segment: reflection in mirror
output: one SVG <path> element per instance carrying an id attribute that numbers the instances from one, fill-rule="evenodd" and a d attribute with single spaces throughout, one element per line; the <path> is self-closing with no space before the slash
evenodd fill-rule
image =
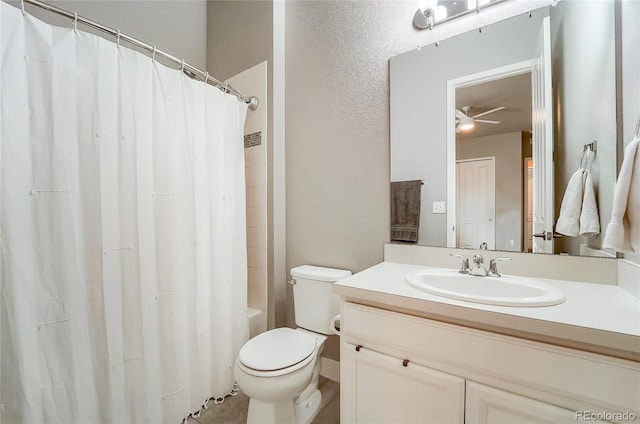
<path id="1" fill-rule="evenodd" d="M 577 170 L 584 144 L 598 140 L 598 151 L 590 165 L 593 178 L 603 233 L 610 218 L 612 190 L 616 175 L 616 107 L 614 2 L 605 1 L 559 2 L 557 6 L 535 10 L 529 15 L 519 16 L 447 40 L 393 57 L 390 62 L 391 147 L 391 181 L 423 180 L 418 244 L 433 246 L 457 246 L 478 249 L 483 242 L 491 249 L 516 251 L 607 256 L 611 254 L 600 249 L 601 237 L 551 238 L 569 177 Z M 546 107 L 536 102 L 534 85 L 540 35 L 545 17 L 549 17 L 549 74 L 551 81 Z M 529 71 L 512 71 L 507 78 L 476 76 L 529 63 Z M 472 212 L 468 207 L 480 193 L 477 183 L 484 178 L 486 197 Z M 537 135 L 548 142 L 548 152 L 532 148 Z M 548 129 L 539 127 L 542 116 L 550 119 Z M 490 184 L 491 161 L 480 163 L 486 159 L 493 160 L 494 184 Z M 474 128 L 466 133 L 459 128 L 471 122 Z M 528 122 L 521 123 L 522 116 L 528 117 Z M 535 232 L 546 237 L 532 237 Z M 439 206 L 446 201 L 444 210 Z"/>
<path id="2" fill-rule="evenodd" d="M 527 187 L 533 185 L 532 176 L 533 166 L 531 146 L 531 73 L 527 72 L 486 82 L 456 88 L 455 97 L 457 120 L 455 133 L 457 214 L 456 247 L 477 248 L 485 242 L 488 249 L 531 252 L 532 248 L 532 196 L 528 196 Z M 463 125 L 470 119 L 468 126 Z"/>

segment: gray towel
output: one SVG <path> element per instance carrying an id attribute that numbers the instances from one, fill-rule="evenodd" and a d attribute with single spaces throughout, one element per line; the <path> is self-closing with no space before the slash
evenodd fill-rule
<path id="1" fill-rule="evenodd" d="M 420 216 L 421 190 L 422 182 L 418 180 L 411 181 L 391 182 L 391 241 L 407 241 L 416 243 L 418 240 L 418 232 Z"/>

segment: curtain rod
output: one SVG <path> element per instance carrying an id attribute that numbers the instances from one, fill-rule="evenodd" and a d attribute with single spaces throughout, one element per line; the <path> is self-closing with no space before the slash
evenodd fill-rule
<path id="1" fill-rule="evenodd" d="M 28 3 L 43 9 L 59 15 L 64 16 L 73 20 L 74 24 L 80 23 L 115 36 L 119 40 L 123 40 L 129 43 L 142 48 L 155 55 L 160 56 L 180 66 L 181 71 L 187 75 L 207 82 L 224 92 L 232 94 L 236 96 L 238 100 L 247 103 L 252 111 L 258 109 L 259 100 L 255 95 L 248 98 L 241 92 L 228 84 L 220 81 L 209 75 L 209 73 L 200 69 L 157 48 L 128 35 L 96 22 L 52 5 L 36 0 L 21 0 L 21 7 L 24 14 L 24 3 Z M 200 78 L 195 74 L 201 74 Z"/>

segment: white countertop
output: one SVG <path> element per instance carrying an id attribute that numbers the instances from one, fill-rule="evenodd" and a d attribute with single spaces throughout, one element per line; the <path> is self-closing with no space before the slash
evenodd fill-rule
<path id="1" fill-rule="evenodd" d="M 383 262 L 334 284 L 334 292 L 349 301 L 485 330 L 541 341 L 558 345 L 640 361 L 640 300 L 615 285 L 598 284 L 539 278 L 535 279 L 558 288 L 565 294 L 566 301 L 559 305 L 542 307 L 517 307 L 495 306 L 456 300 L 429 294 L 409 286 L 405 281 L 407 273 L 431 267 L 425 266 L 387 262 Z"/>

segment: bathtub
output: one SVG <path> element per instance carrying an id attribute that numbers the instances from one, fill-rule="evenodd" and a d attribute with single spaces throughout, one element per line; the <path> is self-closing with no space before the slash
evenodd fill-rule
<path id="1" fill-rule="evenodd" d="M 265 331 L 267 326 L 266 319 L 266 315 L 265 311 L 260 310 L 252 308 L 248 308 L 249 331 L 250 339 L 261 333 Z"/>

